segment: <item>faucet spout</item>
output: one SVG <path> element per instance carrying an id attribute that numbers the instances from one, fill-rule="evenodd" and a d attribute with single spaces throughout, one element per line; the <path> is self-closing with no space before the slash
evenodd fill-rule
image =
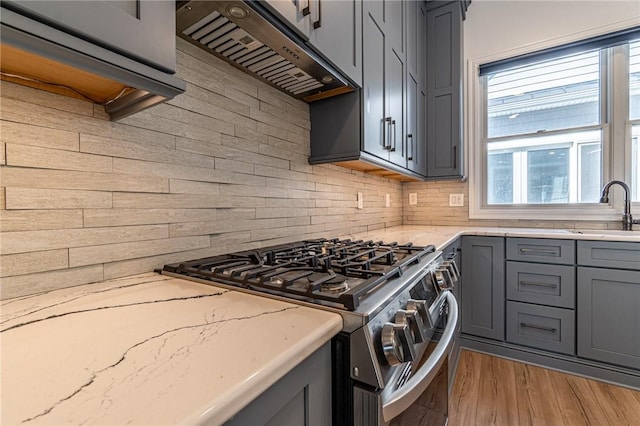
<path id="1" fill-rule="evenodd" d="M 623 230 L 632 230 L 632 224 L 640 224 L 640 220 L 633 220 L 631 213 L 631 202 L 629 197 L 630 191 L 629 186 L 625 182 L 618 180 L 612 180 L 604 185 L 601 195 L 600 199 L 600 203 L 609 203 L 609 192 L 612 185 L 616 184 L 622 187 L 624 191 L 624 208 L 622 221 L 623 223 Z"/>

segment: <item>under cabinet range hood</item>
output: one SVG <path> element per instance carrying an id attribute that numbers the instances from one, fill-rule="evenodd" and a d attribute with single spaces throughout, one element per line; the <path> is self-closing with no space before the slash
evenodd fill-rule
<path id="1" fill-rule="evenodd" d="M 304 44 L 305 40 L 289 29 L 257 1 L 236 1 L 217 0 L 213 1 L 198 1 L 178 2 L 176 21 L 178 36 L 295 98 L 310 101 L 348 92 L 353 90 L 347 80 L 313 52 Z"/>

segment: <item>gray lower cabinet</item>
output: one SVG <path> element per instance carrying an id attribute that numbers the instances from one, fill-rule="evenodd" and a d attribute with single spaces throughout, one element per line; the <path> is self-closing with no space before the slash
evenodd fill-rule
<path id="1" fill-rule="evenodd" d="M 543 239 L 521 238 L 507 238 L 507 257 L 512 260 L 531 262 L 535 262 L 551 264 L 551 263 L 560 264 L 571 265 L 575 264 L 575 241 L 562 239 Z"/>
<path id="2" fill-rule="evenodd" d="M 574 310 L 511 301 L 507 301 L 506 316 L 506 341 L 512 343 L 571 355 L 575 355 L 575 314 Z"/>
<path id="3" fill-rule="evenodd" d="M 606 362 L 640 370 L 640 271 L 585 267 L 577 267 L 577 317 L 578 321 L 577 352 L 580 357 Z"/>
<path id="4" fill-rule="evenodd" d="M 463 58 L 462 51 L 463 29 L 463 20 L 461 4 L 457 1 L 451 2 L 435 2 L 428 3 L 426 16 L 427 42 L 427 83 L 426 87 L 427 101 L 427 177 L 432 178 L 455 177 L 463 176 L 462 100 L 462 70 Z"/>
<path id="5" fill-rule="evenodd" d="M 508 300 L 574 309 L 575 305 L 575 267 L 567 265 L 554 265 L 520 262 L 508 260 L 506 264 L 506 295 Z"/>
<path id="6" fill-rule="evenodd" d="M 505 286 L 504 279 L 504 261 L 505 257 L 504 244 L 504 237 L 486 237 L 462 236 L 462 268 L 464 276 L 464 284 L 461 289 L 462 319 L 462 333 L 504 341 Z"/>
<path id="7" fill-rule="evenodd" d="M 331 344 L 327 343 L 272 386 L 228 421 L 224 426 L 327 426 L 331 424 L 332 411 L 331 398 Z"/>

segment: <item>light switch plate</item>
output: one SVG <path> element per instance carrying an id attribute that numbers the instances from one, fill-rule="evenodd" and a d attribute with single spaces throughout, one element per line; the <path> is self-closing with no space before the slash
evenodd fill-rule
<path id="1" fill-rule="evenodd" d="M 385 207 L 390 207 L 391 202 L 390 198 L 390 194 L 386 193 L 388 194 L 385 194 Z"/>
<path id="2" fill-rule="evenodd" d="M 412 205 L 417 205 L 417 193 L 409 193 L 409 204 Z"/>
<path id="3" fill-rule="evenodd" d="M 449 206 L 464 206 L 464 194 L 460 193 L 461 194 L 450 194 L 449 201 Z"/>
<path id="4" fill-rule="evenodd" d="M 362 192 L 358 192 L 357 195 L 357 208 L 359 209 L 363 209 L 363 194 Z"/>

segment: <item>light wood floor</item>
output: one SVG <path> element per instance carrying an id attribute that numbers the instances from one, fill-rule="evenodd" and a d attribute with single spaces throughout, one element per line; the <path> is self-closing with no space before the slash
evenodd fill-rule
<path id="1" fill-rule="evenodd" d="M 542 425 L 547 426 L 580 425 L 615 426 L 629 425 L 640 426 L 640 392 L 546 369 L 466 350 L 462 350 L 455 381 L 450 400 L 449 426 L 495 425 L 504 426 Z"/>

